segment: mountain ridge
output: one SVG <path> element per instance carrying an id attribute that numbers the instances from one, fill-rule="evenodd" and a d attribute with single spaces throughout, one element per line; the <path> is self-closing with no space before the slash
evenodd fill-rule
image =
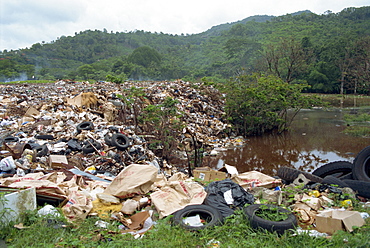
<path id="1" fill-rule="evenodd" d="M 253 15 L 255 16 L 251 16 L 244 18 L 244 19 L 233 22 L 229 22 L 216 25 L 205 31 L 198 34 L 210 34 L 220 32 L 217 34 L 221 34 L 220 30 L 221 31 L 224 31 L 231 28 L 233 25 L 240 24 L 244 24 L 250 21 L 260 22 L 264 22 L 272 20 L 272 19 L 277 17 L 279 16 L 267 15 Z M 292 13 L 285 14 L 288 15 L 294 16 L 306 13 L 309 14 L 314 13 L 309 10 L 301 10 L 303 11 L 299 11 Z M 281 15 L 284 16 L 286 15 Z"/>

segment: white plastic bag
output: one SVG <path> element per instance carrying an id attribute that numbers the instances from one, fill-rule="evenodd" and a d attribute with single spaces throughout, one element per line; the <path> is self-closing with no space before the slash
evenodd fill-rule
<path id="1" fill-rule="evenodd" d="M 15 162 L 12 156 L 9 156 L 5 158 L 0 161 L 0 170 L 3 171 L 9 171 L 16 168 Z"/>

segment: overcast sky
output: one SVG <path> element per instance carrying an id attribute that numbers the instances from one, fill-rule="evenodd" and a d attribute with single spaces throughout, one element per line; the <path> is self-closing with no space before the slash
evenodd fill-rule
<path id="1" fill-rule="evenodd" d="M 248 0 L 230 0 L 226 1 L 208 0 L 185 0 L 179 1 L 169 0 L 59 0 L 0 0 L 0 51 L 21 48 L 30 47 L 35 43 L 44 41 L 49 42 L 57 39 L 57 37 L 73 35 L 77 32 L 96 29 L 101 30 L 105 28 L 110 32 L 125 32 L 137 30 L 175 34 L 191 34 L 203 32 L 216 25 L 233 22 L 255 15 L 271 15 L 278 16 L 303 10 L 309 10 L 317 14 L 322 14 L 328 10 L 336 13 L 348 7 L 355 7 L 370 6 L 370 0 Z"/>

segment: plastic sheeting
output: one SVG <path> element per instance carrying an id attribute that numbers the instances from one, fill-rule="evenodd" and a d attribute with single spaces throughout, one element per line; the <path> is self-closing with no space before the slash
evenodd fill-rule
<path id="1" fill-rule="evenodd" d="M 235 210 L 243 208 L 246 204 L 254 204 L 254 196 L 246 191 L 239 185 L 234 182 L 230 179 L 226 179 L 221 181 L 217 181 L 210 183 L 206 189 L 207 195 L 204 204 L 209 205 L 219 210 L 223 217 L 229 216 L 233 214 Z M 227 204 L 232 202 L 229 200 L 230 194 L 230 189 L 232 198 L 233 199 L 232 204 Z M 225 196 L 228 196 L 227 199 L 225 199 Z"/>

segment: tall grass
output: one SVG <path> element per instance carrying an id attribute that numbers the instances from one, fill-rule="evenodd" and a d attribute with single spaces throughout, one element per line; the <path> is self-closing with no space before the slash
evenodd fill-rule
<path id="1" fill-rule="evenodd" d="M 67 224 L 67 227 L 61 227 L 60 223 L 62 219 L 51 221 L 50 218 L 44 217 L 33 218 L 33 220 L 28 222 L 30 228 L 20 230 L 13 228 L 6 229 L 6 236 L 2 235 L 7 242 L 8 247 L 154 247 L 167 247 L 171 248 L 192 247 L 196 248 L 207 247 L 228 247 L 232 248 L 249 247 L 269 247 L 273 248 L 284 247 L 370 247 L 370 235 L 369 220 L 366 226 L 355 229 L 353 233 L 343 232 L 338 232 L 330 238 L 316 237 L 312 237 L 307 234 L 294 235 L 291 233 L 286 233 L 282 236 L 264 231 L 252 229 L 249 224 L 242 211 L 240 211 L 226 219 L 223 225 L 218 226 L 198 231 L 190 231 L 182 229 L 181 227 L 172 225 L 169 217 L 158 221 L 156 225 L 141 238 L 136 239 L 130 234 L 122 234 L 118 228 L 119 223 L 112 221 L 107 221 L 111 224 L 106 229 L 95 226 L 95 222 L 99 219 L 94 217 L 88 218 L 84 221 L 76 225 Z"/>

